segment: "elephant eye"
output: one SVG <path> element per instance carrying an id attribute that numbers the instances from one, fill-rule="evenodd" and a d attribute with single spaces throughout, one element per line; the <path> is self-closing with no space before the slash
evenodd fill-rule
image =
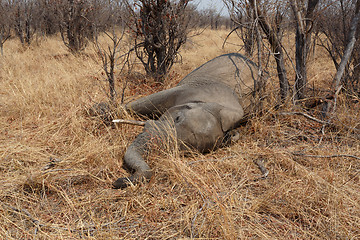
<path id="1" fill-rule="evenodd" d="M 183 118 L 184 117 L 180 114 L 181 115 L 177 115 L 174 120 L 174 123 L 178 123 L 182 122 Z"/>

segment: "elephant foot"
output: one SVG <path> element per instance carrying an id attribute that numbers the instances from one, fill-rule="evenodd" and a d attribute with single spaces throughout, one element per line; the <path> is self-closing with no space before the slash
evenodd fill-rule
<path id="1" fill-rule="evenodd" d="M 149 171 L 145 173 L 147 174 L 135 174 L 129 177 L 119 178 L 115 181 L 112 184 L 113 188 L 116 189 L 123 189 L 129 187 L 127 186 L 135 185 L 141 182 L 149 181 L 153 172 Z"/>
<path id="2" fill-rule="evenodd" d="M 126 178 L 119 178 L 115 181 L 112 184 L 113 188 L 116 189 L 123 189 L 133 184 L 133 182 L 129 179 L 132 177 L 128 178 L 124 177 Z"/>

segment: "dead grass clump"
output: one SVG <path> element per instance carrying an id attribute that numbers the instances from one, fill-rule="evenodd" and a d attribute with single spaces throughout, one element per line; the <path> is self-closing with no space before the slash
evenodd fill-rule
<path id="1" fill-rule="evenodd" d="M 19 49 L 16 40 L 9 40 L 4 56 L 0 58 L 0 183 L 0 238 L 5 239 L 187 239 L 195 238 L 230 239 L 356 239 L 360 237 L 359 151 L 359 100 L 341 93 L 337 101 L 337 107 L 331 117 L 331 124 L 315 121 L 302 114 L 282 114 L 300 112 L 305 113 L 320 119 L 320 115 L 313 109 L 304 110 L 295 107 L 290 103 L 277 108 L 277 82 L 275 78 L 269 79 L 263 106 L 265 110 L 251 117 L 247 124 L 239 128 L 241 138 L 238 142 L 204 155 L 194 152 L 184 154 L 175 147 L 155 148 L 149 156 L 148 162 L 156 174 L 150 182 L 118 191 L 111 188 L 111 184 L 116 178 L 130 175 L 122 168 L 122 159 L 126 148 L 142 128 L 128 125 L 107 126 L 97 119 L 87 116 L 86 109 L 93 104 L 106 101 L 107 84 L 101 73 L 101 65 L 91 50 L 81 56 L 69 55 L 58 38 L 49 38 L 27 49 Z M 225 50 L 221 49 L 222 42 L 228 32 L 207 30 L 203 35 L 192 38 L 182 52 L 183 62 L 176 65 L 164 85 L 144 84 L 139 75 L 117 75 L 117 92 L 122 93 L 123 86 L 127 80 L 124 102 L 128 102 L 140 95 L 149 94 L 174 85 L 189 72 L 204 62 L 220 54 L 236 50 L 237 46 L 228 44 Z M 333 72 L 330 61 L 323 53 L 317 51 L 309 68 L 309 80 L 315 89 L 325 89 Z M 259 160 L 268 172 L 267 178 L 259 168 Z"/>

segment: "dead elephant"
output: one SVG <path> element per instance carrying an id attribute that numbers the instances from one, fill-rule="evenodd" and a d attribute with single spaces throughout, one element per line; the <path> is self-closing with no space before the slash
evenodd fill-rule
<path id="1" fill-rule="evenodd" d="M 190 147 L 205 152 L 220 146 L 231 130 L 236 129 L 246 116 L 252 112 L 258 97 L 257 93 L 261 86 L 257 66 L 247 58 L 237 53 L 230 53 L 218 57 L 204 64 L 186 76 L 176 87 L 153 94 L 139 99 L 126 105 L 126 110 L 131 111 L 140 116 L 144 116 L 154 119 L 147 121 L 143 130 L 130 145 L 126 151 L 124 158 L 125 165 L 134 172 L 132 176 L 117 179 L 113 184 L 113 188 L 124 188 L 131 184 L 135 184 L 143 180 L 151 179 L 152 172 L 144 158 L 154 137 L 158 139 L 164 138 L 173 133 L 181 148 Z"/>

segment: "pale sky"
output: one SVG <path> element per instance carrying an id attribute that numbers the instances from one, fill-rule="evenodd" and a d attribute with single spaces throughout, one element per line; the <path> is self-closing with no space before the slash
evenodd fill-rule
<path id="1" fill-rule="evenodd" d="M 219 11 L 223 11 L 220 13 L 223 15 L 227 15 L 227 10 L 222 0 L 194 0 L 191 2 L 195 5 L 199 4 L 198 5 L 198 8 L 199 10 L 213 8 Z"/>

